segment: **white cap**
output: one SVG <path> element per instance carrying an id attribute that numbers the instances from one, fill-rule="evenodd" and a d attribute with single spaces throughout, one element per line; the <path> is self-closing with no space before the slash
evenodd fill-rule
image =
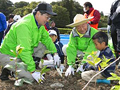
<path id="1" fill-rule="evenodd" d="M 55 30 L 49 30 L 48 33 L 49 31 L 49 35 L 56 35 L 57 37 L 57 34 Z"/>
<path id="2" fill-rule="evenodd" d="M 19 15 L 15 15 L 13 19 L 16 21 L 22 18 L 21 17 L 20 15 Z"/>

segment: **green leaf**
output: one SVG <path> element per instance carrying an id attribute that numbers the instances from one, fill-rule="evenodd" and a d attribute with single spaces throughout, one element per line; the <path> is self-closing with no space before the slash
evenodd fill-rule
<path id="1" fill-rule="evenodd" d="M 16 58 L 10 58 L 10 61 L 16 60 L 18 58 L 14 57 Z"/>
<path id="2" fill-rule="evenodd" d="M 27 66 L 24 62 L 20 62 L 18 63 L 17 64 L 18 68 L 21 68 L 27 71 Z"/>
<path id="3" fill-rule="evenodd" d="M 100 58 L 96 57 L 96 59 L 94 59 L 95 64 L 97 64 L 102 60 Z"/>
<path id="4" fill-rule="evenodd" d="M 14 85 L 17 86 L 23 86 L 23 80 L 21 79 L 19 79 L 15 81 Z"/>
<path id="5" fill-rule="evenodd" d="M 4 68 L 11 69 L 15 68 L 11 65 L 7 64 Z"/>
<path id="6" fill-rule="evenodd" d="M 19 51 L 18 49 L 18 54 L 20 54 L 24 48 L 22 47 L 20 47 Z"/>
<path id="7" fill-rule="evenodd" d="M 44 62 L 44 60 L 42 58 L 41 61 L 42 65 Z"/>
<path id="8" fill-rule="evenodd" d="M 28 84 L 31 84 L 32 86 L 32 82 L 29 80 L 25 78 L 23 78 L 23 81 Z"/>
<path id="9" fill-rule="evenodd" d="M 17 55 L 13 50 L 9 50 L 16 56 Z"/>
<path id="10" fill-rule="evenodd" d="M 49 71 L 49 69 L 47 69 L 47 66 L 44 66 L 41 71 L 41 74 L 43 74 Z"/>
<path id="11" fill-rule="evenodd" d="M 95 66 L 95 65 L 93 61 L 86 60 L 86 63 L 87 61 L 90 65 Z"/>
<path id="12" fill-rule="evenodd" d="M 111 90 L 120 90 L 120 86 L 118 85 L 116 85 L 112 87 Z"/>
<path id="13" fill-rule="evenodd" d="M 16 51 L 17 53 L 20 48 L 20 46 L 19 44 L 16 48 Z"/>
<path id="14" fill-rule="evenodd" d="M 16 70 L 17 73 L 21 72 L 21 70 Z"/>
<path id="15" fill-rule="evenodd" d="M 45 50 L 44 54 L 53 53 L 53 51 Z"/>

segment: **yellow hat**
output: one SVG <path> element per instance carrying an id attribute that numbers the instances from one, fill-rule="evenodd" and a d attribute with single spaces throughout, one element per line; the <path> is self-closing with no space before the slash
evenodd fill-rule
<path id="1" fill-rule="evenodd" d="M 85 17 L 85 16 L 81 14 L 78 14 L 74 17 L 73 22 L 73 23 L 65 26 L 69 27 L 73 27 L 83 24 L 87 22 L 94 17 L 86 18 Z"/>

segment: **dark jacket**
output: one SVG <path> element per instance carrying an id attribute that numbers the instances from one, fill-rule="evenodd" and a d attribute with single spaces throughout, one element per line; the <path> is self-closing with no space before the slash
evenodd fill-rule
<path id="1" fill-rule="evenodd" d="M 4 33 L 6 35 L 10 29 L 11 27 L 16 21 L 13 22 L 9 24 L 8 25 L 8 26 Z"/>
<path id="2" fill-rule="evenodd" d="M 64 62 L 64 55 L 62 49 L 63 45 L 60 41 L 56 40 L 54 43 L 56 47 L 57 51 L 58 54 L 61 60 L 62 65 Z"/>
<path id="3" fill-rule="evenodd" d="M 102 59 L 104 55 L 107 59 L 111 59 L 108 64 L 113 62 L 114 60 L 115 62 L 115 58 L 110 48 L 108 47 L 104 49 L 105 50 L 100 51 L 99 59 L 100 57 Z M 113 64 L 106 69 L 106 70 L 101 73 L 105 78 L 106 76 L 106 78 L 111 76 L 110 72 L 111 73 L 114 73 L 115 72 L 115 68 L 116 64 L 115 63 Z"/>
<path id="4" fill-rule="evenodd" d="M 116 0 L 118 1 L 113 2 L 111 6 L 109 19 L 108 20 L 108 25 L 113 25 L 117 28 L 120 28 L 120 13 L 117 13 L 115 12 L 118 6 L 120 6 L 120 0 Z"/>

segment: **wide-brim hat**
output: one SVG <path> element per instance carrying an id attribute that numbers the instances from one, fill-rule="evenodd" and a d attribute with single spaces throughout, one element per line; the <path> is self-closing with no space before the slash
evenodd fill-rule
<path id="1" fill-rule="evenodd" d="M 69 27 L 73 27 L 86 23 L 91 19 L 94 17 L 86 18 L 85 17 L 85 16 L 81 14 L 78 14 L 74 17 L 73 22 L 73 23 L 65 26 Z"/>

